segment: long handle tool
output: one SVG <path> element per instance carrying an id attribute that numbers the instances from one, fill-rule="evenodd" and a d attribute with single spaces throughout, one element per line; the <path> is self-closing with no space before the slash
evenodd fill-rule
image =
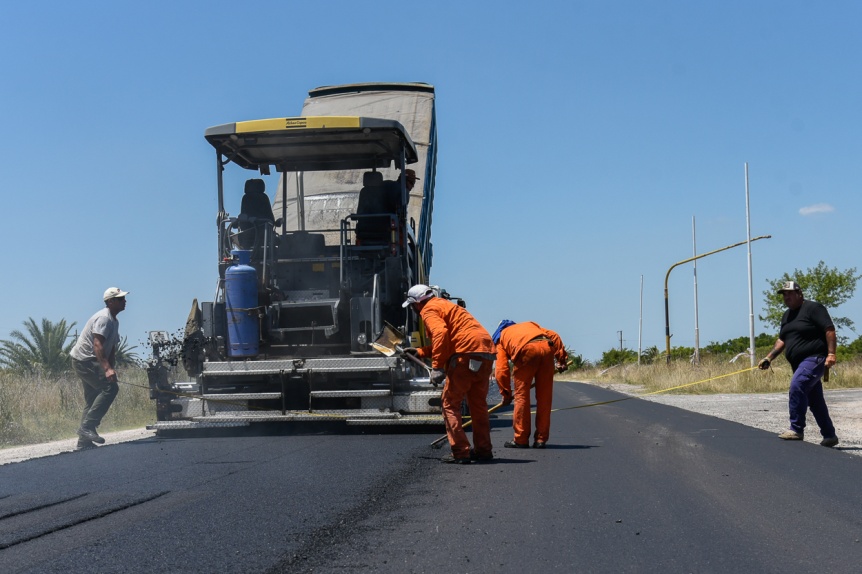
<path id="1" fill-rule="evenodd" d="M 413 355 L 404 351 L 404 349 L 396 345 L 395 349 L 399 354 L 402 358 L 405 358 L 418 365 L 424 368 L 428 373 L 430 379 L 431 368 L 425 363 Z"/>
<path id="2" fill-rule="evenodd" d="M 403 335 L 390 325 L 386 324 L 378 339 L 371 343 L 372 348 L 385 355 L 390 357 L 397 354 L 398 356 L 406 359 L 420 366 L 427 372 L 430 380 L 431 372 L 431 368 L 415 356 L 405 352 L 403 347 L 400 344 L 404 339 Z"/>

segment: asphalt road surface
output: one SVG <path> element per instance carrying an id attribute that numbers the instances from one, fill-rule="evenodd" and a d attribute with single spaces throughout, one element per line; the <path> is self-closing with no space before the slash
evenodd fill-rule
<path id="1" fill-rule="evenodd" d="M 142 440 L 0 466 L 0 572 L 64 573 L 123 572 L 231 573 L 250 572 L 722 572 L 859 572 L 862 561 L 862 458 L 812 444 L 776 440 L 774 433 L 577 383 L 557 383 L 554 406 L 557 410 L 624 398 L 619 402 L 555 412 L 549 449 L 510 450 L 501 447 L 511 437 L 510 420 L 502 417 L 494 422 L 495 462 L 465 466 L 440 464 L 438 458 L 448 451 L 428 448 L 437 434 L 248 436 Z"/>

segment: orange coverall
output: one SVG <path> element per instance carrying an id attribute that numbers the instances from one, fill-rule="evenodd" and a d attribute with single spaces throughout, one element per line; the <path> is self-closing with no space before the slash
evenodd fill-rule
<path id="1" fill-rule="evenodd" d="M 431 359 L 433 369 L 445 371 L 447 379 L 442 395 L 442 410 L 448 438 L 454 458 L 470 458 L 470 443 L 462 426 L 461 413 L 461 402 L 466 397 L 472 419 L 474 449 L 478 457 L 492 454 L 487 398 L 490 377 L 492 370 L 494 347 L 490 335 L 472 315 L 461 307 L 447 300 L 435 297 L 426 302 L 420 312 L 431 340 L 431 345 L 418 349 L 418 357 Z M 480 363 L 478 370 L 470 370 L 471 359 Z"/>
<path id="2" fill-rule="evenodd" d="M 514 379 L 514 406 L 513 421 L 514 441 L 519 444 L 529 444 L 531 429 L 530 394 L 531 383 L 535 378 L 536 412 L 536 427 L 534 441 L 539 442 L 547 442 L 549 437 L 555 360 L 562 365 L 567 365 L 568 355 L 558 334 L 533 322 L 524 322 L 511 325 L 502 331 L 497 349 L 497 355 L 495 376 L 501 393 L 505 397 L 511 393 L 510 378 Z M 510 377 L 509 360 L 513 361 L 514 369 Z"/>

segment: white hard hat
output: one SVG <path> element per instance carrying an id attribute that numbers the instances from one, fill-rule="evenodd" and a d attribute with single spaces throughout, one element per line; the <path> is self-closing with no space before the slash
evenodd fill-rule
<path id="1" fill-rule="evenodd" d="M 416 284 L 408 290 L 406 301 L 401 306 L 405 308 L 414 303 L 419 303 L 435 296 L 434 291 L 429 286 L 422 284 Z"/>

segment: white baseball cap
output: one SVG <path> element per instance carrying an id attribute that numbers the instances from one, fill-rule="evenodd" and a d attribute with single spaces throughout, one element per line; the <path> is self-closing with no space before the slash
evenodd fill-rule
<path id="1" fill-rule="evenodd" d="M 103 298 L 104 302 L 114 298 L 125 297 L 129 292 L 122 290 L 116 287 L 109 287 L 104 293 Z"/>
<path id="2" fill-rule="evenodd" d="M 434 291 L 429 286 L 422 284 L 418 284 L 411 287 L 408 291 L 406 300 L 401 307 L 405 308 L 414 303 L 419 303 L 435 296 Z"/>

